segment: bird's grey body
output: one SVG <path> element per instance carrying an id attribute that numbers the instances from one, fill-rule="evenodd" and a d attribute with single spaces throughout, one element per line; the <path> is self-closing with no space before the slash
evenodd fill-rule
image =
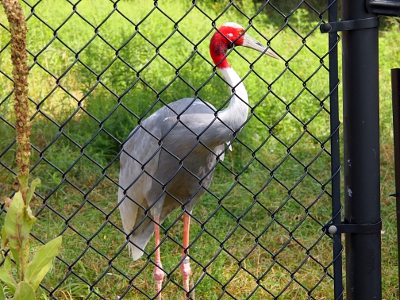
<path id="1" fill-rule="evenodd" d="M 131 234 L 129 247 L 133 259 L 138 259 L 143 253 L 144 248 L 151 237 L 154 229 L 154 218 L 159 218 L 161 222 L 174 210 L 181 206 L 190 214 L 196 202 L 210 186 L 214 169 L 220 159 L 223 159 L 225 146 L 233 138 L 234 130 L 222 122 L 213 106 L 199 99 L 185 98 L 163 107 L 146 119 L 134 129 L 124 145 L 121 155 L 120 185 L 119 194 L 121 214 L 126 233 Z"/>

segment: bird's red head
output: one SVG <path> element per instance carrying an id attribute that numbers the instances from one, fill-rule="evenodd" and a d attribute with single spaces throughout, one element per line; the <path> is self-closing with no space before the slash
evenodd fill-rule
<path id="1" fill-rule="evenodd" d="M 226 58 L 226 50 L 234 46 L 244 46 L 258 51 L 278 59 L 278 56 L 272 51 L 268 49 L 246 33 L 243 27 L 233 22 L 228 22 L 223 25 L 216 31 L 211 40 L 210 45 L 210 54 L 213 60 L 215 65 L 219 68 L 229 68 L 230 66 Z"/>
<path id="2" fill-rule="evenodd" d="M 212 38 L 210 42 L 210 54 L 214 62 L 218 68 L 225 68 L 230 67 L 226 59 L 226 51 L 234 45 L 239 46 L 243 45 L 245 31 L 243 27 L 237 24 L 232 22 L 228 22 L 220 27 L 215 33 Z"/>

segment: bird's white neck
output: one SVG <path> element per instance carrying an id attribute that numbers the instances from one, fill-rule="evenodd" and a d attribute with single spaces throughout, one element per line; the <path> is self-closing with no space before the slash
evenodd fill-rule
<path id="1" fill-rule="evenodd" d="M 229 106 L 218 114 L 218 116 L 224 124 L 228 126 L 231 130 L 236 131 L 240 129 L 243 125 L 247 118 L 248 112 L 248 97 L 247 92 L 242 81 L 236 72 L 230 67 L 225 68 L 219 68 L 222 74 L 225 78 L 227 82 L 230 86 L 232 97 Z"/>

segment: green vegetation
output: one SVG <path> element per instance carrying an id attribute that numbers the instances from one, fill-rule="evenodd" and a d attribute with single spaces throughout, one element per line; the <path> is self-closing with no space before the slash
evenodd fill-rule
<path id="1" fill-rule="evenodd" d="M 8 198 L 7 205 L 7 212 L 2 230 L 2 249 L 9 249 L 9 254 L 5 257 L 4 262 L 0 268 L 0 279 L 4 286 L 0 286 L 0 299 L 27 300 L 32 300 L 36 299 L 35 292 L 45 276 L 52 266 L 53 259 L 58 255 L 58 251 L 61 245 L 62 237 L 60 236 L 47 243 L 38 249 L 35 249 L 35 254 L 30 261 L 30 251 L 29 243 L 32 226 L 36 220 L 31 211 L 29 204 L 34 192 L 34 186 L 40 182 L 37 179 L 28 190 L 28 194 L 24 200 L 20 190 L 15 194 L 12 200 Z M 16 264 L 11 264 L 12 260 Z"/>
<path id="2" fill-rule="evenodd" d="M 32 119 L 32 177 L 41 179 L 33 209 L 38 218 L 32 234 L 45 243 L 62 233 L 63 242 L 58 259 L 37 291 L 42 299 L 48 299 L 51 293 L 59 299 L 104 298 L 113 299 L 126 293 L 126 299 L 149 299 L 140 292 L 154 297 L 153 265 L 150 261 L 154 243 L 148 245 L 149 258 L 133 262 L 125 249 L 119 213 L 116 209 L 119 164 L 117 157 L 120 145 L 138 122 L 166 103 L 182 98 L 196 95 L 218 107 L 225 107 L 230 91 L 212 65 L 208 52 L 213 20 L 218 26 L 229 20 L 247 26 L 256 9 L 252 1 L 240 1 L 240 11 L 232 6 L 222 14 L 226 6 L 222 1 L 199 1 L 198 7 L 170 0 L 160 1 L 156 9 L 152 1 L 119 1 L 113 14 L 113 3 L 107 0 L 81 1 L 76 6 L 76 14 L 68 1 L 44 0 L 36 5 L 28 23 L 28 46 L 30 53 L 30 91 Z M 329 221 L 331 214 L 330 203 L 329 106 L 327 36 L 319 32 L 317 15 L 302 5 L 289 19 L 289 25 L 280 30 L 285 21 L 269 7 L 252 19 L 253 26 L 248 32 L 262 43 L 268 44 L 284 59 L 278 61 L 246 49 L 236 49 L 230 53 L 229 60 L 244 81 L 253 109 L 249 121 L 216 171 L 210 191 L 195 208 L 191 229 L 191 258 L 197 299 L 247 299 L 271 299 L 281 294 L 280 299 L 325 299 L 333 299 L 332 260 L 332 240 L 322 234 L 321 226 Z M 397 283 L 395 202 L 388 196 L 394 188 L 390 82 L 390 68 L 400 66 L 400 58 L 397 54 L 400 35 L 390 23 L 381 36 L 382 214 L 384 225 L 382 262 L 384 299 L 396 299 Z M 164 299 L 176 299 L 176 294 L 182 294 L 179 268 L 182 222 L 175 220 L 180 212 L 175 212 L 163 224 L 168 235 L 161 248 L 163 266 L 170 275 L 163 294 Z M 12 82 L 1 72 L 0 77 L 0 116 L 4 119 L 0 128 L 1 163 L 15 170 L 15 131 L 5 121 L 14 124 L 10 94 Z M 2 166 L 0 170 L 0 187 L 4 196 L 10 196 L 14 175 Z M 0 53 L 0 70 L 11 75 L 10 52 L 8 47 Z M 0 26 L 0 50 L 8 44 L 8 35 Z M 24 4 L 27 16 L 33 10 Z M 8 24 L 1 13 L 0 24 Z M 33 242 L 38 248 L 41 242 Z"/>
<path id="3" fill-rule="evenodd" d="M 30 237 L 32 226 L 37 218 L 33 215 L 30 204 L 35 191 L 35 186 L 41 183 L 38 178 L 29 183 L 31 147 L 30 138 L 31 127 L 28 97 L 28 79 L 29 71 L 27 63 L 27 27 L 24 12 L 19 2 L 2 0 L 2 6 L 9 22 L 10 43 L 14 93 L 13 93 L 17 150 L 15 160 L 17 165 L 16 180 L 17 191 L 11 199 L 6 197 L 2 208 L 7 210 L 1 230 L 1 236 L 2 262 L 0 268 L 0 299 L 25 300 L 36 300 L 35 292 L 50 269 L 61 245 L 62 237 L 59 236 L 39 248 L 35 247 L 35 253 L 31 259 Z"/>

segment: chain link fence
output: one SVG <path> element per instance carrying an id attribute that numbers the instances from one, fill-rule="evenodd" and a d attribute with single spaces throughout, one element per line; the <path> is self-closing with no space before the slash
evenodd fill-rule
<path id="1" fill-rule="evenodd" d="M 39 219 L 33 230 L 34 245 L 39 245 L 59 235 L 63 235 L 63 250 L 39 290 L 41 299 L 155 299 L 156 293 L 153 276 L 155 245 L 152 238 L 140 260 L 133 262 L 126 248 L 128 241 L 122 225 L 117 202 L 120 151 L 131 130 L 161 107 L 182 98 L 198 97 L 221 110 L 227 107 L 231 98 L 228 85 L 214 65 L 209 54 L 209 42 L 218 27 L 230 20 L 241 24 L 248 33 L 273 50 L 281 59 L 275 60 L 243 48 L 235 47 L 228 51 L 229 62 L 241 77 L 249 95 L 249 114 L 243 130 L 232 140 L 232 151 L 225 149 L 225 158 L 216 165 L 213 182 L 191 213 L 190 254 L 192 268 L 190 297 L 198 299 L 333 299 L 333 239 L 321 230 L 332 218 L 330 127 L 329 49 L 327 36 L 319 33 L 319 26 L 328 20 L 328 4 L 324 1 L 197 1 L 181 3 L 174 1 L 118 1 L 22 0 L 27 18 L 30 67 L 30 108 L 32 115 L 32 178 L 39 177 L 42 183 L 37 190 L 34 211 Z M 13 87 L 8 30 L 5 16 L 0 14 L 0 133 L 0 183 L 3 197 L 12 195 L 15 172 L 15 135 L 12 102 Z M 182 210 L 177 209 L 161 225 L 161 256 L 164 274 L 163 299 L 174 299 L 185 295 L 179 267 L 182 259 Z"/>

